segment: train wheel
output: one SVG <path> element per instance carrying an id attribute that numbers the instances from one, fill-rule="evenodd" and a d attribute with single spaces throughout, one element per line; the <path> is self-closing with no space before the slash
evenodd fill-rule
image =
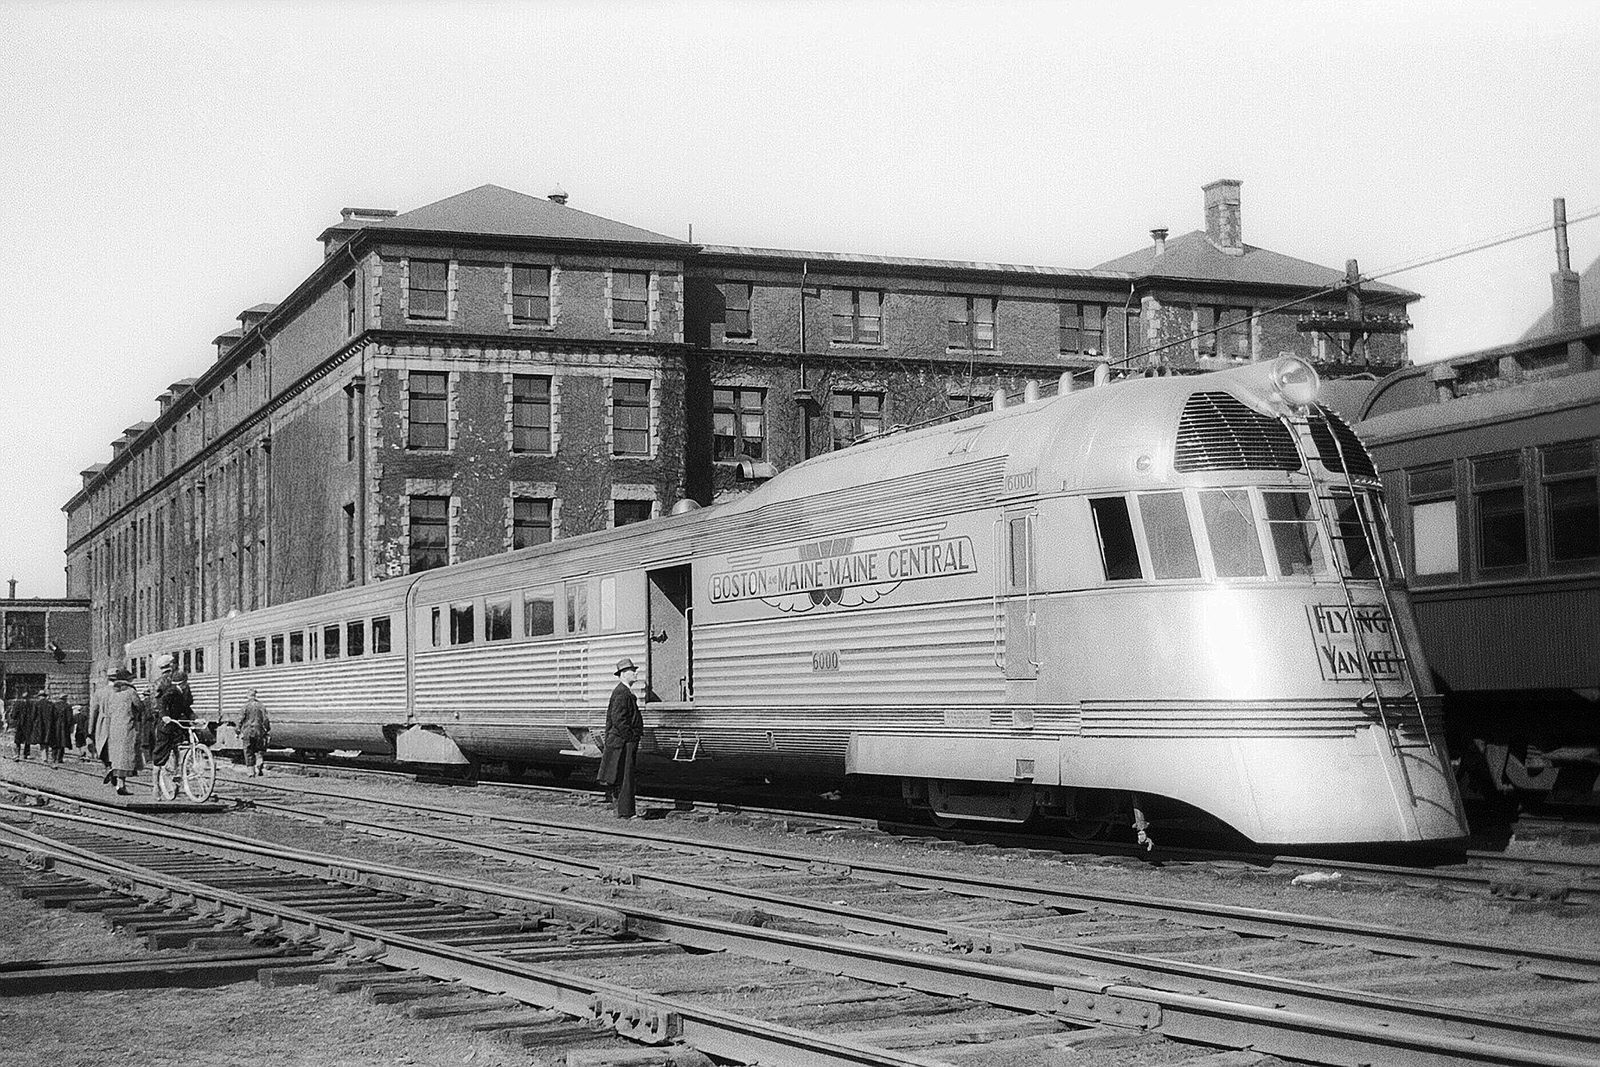
<path id="1" fill-rule="evenodd" d="M 1129 825 L 1132 820 L 1132 811 L 1125 794 L 1099 789 L 1078 789 L 1073 792 L 1071 812 L 1063 819 L 1062 828 L 1065 835 L 1073 840 L 1084 841 L 1102 840 L 1110 836 L 1115 829 Z"/>

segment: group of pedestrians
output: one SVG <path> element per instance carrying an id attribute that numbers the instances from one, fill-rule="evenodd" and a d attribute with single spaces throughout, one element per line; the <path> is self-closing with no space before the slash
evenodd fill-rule
<path id="1" fill-rule="evenodd" d="M 58 693 L 53 698 L 47 688 L 34 691 L 25 691 L 4 705 L 3 717 L 6 731 L 10 733 L 16 747 L 15 759 L 33 759 L 33 749 L 38 748 L 38 758 L 46 762 L 61 763 L 68 748 L 81 749 L 85 743 L 86 717 L 81 706 L 74 707 Z"/>
<path id="2" fill-rule="evenodd" d="M 32 759 L 35 746 L 41 760 L 62 763 L 68 747 L 97 756 L 106 769 L 104 781 L 120 795 L 130 795 L 127 781 L 146 765 L 157 771 L 165 765 L 175 774 L 182 744 L 196 724 L 187 672 L 177 669 L 170 655 L 157 660 L 157 677 L 144 694 L 139 693 L 127 668 L 108 669 L 105 686 L 95 693 L 88 708 L 70 705 L 58 696 L 53 701 L 47 691 L 25 692 L 0 706 L 0 726 L 16 743 L 16 759 Z M 265 753 L 271 730 L 270 718 L 255 689 L 251 689 L 236 723 L 244 750 L 247 769 L 252 776 L 264 775 Z M 159 798 L 159 783 L 152 774 L 152 791 Z"/>

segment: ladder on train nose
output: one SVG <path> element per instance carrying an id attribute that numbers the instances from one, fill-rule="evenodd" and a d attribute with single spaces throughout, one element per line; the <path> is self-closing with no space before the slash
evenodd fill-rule
<path id="1" fill-rule="evenodd" d="M 1323 418 L 1342 472 L 1349 478 L 1350 467 L 1346 453 L 1326 413 L 1316 407 L 1310 415 L 1298 422 L 1287 420 L 1302 466 L 1313 484 L 1311 496 L 1313 517 L 1334 550 L 1335 572 L 1341 586 L 1363 675 L 1372 687 L 1370 695 L 1393 749 L 1412 747 L 1433 749 L 1434 743 L 1423 705 L 1420 681 L 1399 626 L 1392 596 L 1385 578 L 1385 562 L 1389 557 L 1377 542 L 1371 520 L 1354 486 L 1326 487 L 1312 472 L 1305 440 L 1311 433 L 1310 418 Z M 1421 729 L 1421 742 L 1408 744 L 1398 722 L 1392 722 L 1375 670 L 1365 633 L 1358 621 L 1347 562 L 1355 558 L 1348 548 L 1359 544 L 1371 564 L 1392 639 L 1393 652 L 1410 692 L 1386 699 L 1395 706 L 1396 720 L 1401 718 L 1405 704 L 1413 709 Z M 1348 524 L 1335 512 L 1338 505 L 1349 503 L 1356 533 L 1345 533 Z M 1321 454 L 1313 437 L 1310 443 L 1320 460 Z"/>

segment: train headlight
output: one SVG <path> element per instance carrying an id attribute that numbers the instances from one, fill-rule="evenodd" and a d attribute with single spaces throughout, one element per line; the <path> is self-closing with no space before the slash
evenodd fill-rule
<path id="1" fill-rule="evenodd" d="M 1308 363 L 1298 358 L 1291 357 L 1283 360 L 1274 370 L 1272 377 L 1274 387 L 1284 402 L 1296 408 L 1303 408 L 1315 401 L 1320 391 L 1320 378 L 1314 368 Z"/>

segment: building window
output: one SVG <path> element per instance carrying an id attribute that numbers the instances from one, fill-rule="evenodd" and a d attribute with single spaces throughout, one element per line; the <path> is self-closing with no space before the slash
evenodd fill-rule
<path id="1" fill-rule="evenodd" d="M 1472 465 L 1477 537 L 1477 565 L 1483 570 L 1526 566 L 1528 559 L 1527 520 L 1521 458 L 1519 453 L 1512 452 L 1472 459 Z"/>
<path id="2" fill-rule="evenodd" d="M 512 320 L 514 324 L 546 326 L 550 324 L 550 300 L 551 272 L 548 267 L 512 266 Z"/>
<path id="3" fill-rule="evenodd" d="M 513 526 L 512 549 L 518 549 L 549 543 L 552 539 L 552 501 L 548 499 L 514 498 L 513 503 Z"/>
<path id="4" fill-rule="evenodd" d="M 992 350 L 996 347 L 995 323 L 997 300 L 991 297 L 950 295 L 946 297 L 949 338 L 949 346 L 954 348 Z"/>
<path id="5" fill-rule="evenodd" d="M 833 290 L 832 339 L 836 342 L 864 344 L 878 344 L 881 340 L 882 293 L 874 290 L 839 289 Z"/>
<path id="6" fill-rule="evenodd" d="M 1597 490 L 1595 448 L 1594 441 L 1582 441 L 1541 447 L 1539 451 L 1546 514 L 1549 559 L 1553 565 L 1600 559 L 1600 494 Z"/>
<path id="7" fill-rule="evenodd" d="M 512 398 L 513 452 L 547 453 L 551 452 L 551 395 L 552 379 L 548 376 L 514 375 L 512 379 Z"/>
<path id="8" fill-rule="evenodd" d="M 345 582 L 354 582 L 358 577 L 355 503 L 350 503 L 343 506 L 344 543 L 345 551 Z"/>
<path id="9" fill-rule="evenodd" d="M 882 406 L 883 394 L 878 392 L 836 392 L 832 396 L 832 424 L 835 449 L 843 448 L 863 437 L 880 432 L 882 428 Z"/>
<path id="10" fill-rule="evenodd" d="M 357 323 L 357 292 L 356 275 L 352 274 L 346 278 L 344 283 L 346 314 L 346 330 L 347 336 L 355 336 Z"/>
<path id="11" fill-rule="evenodd" d="M 407 375 L 409 425 L 407 447 L 413 449 L 433 449 L 442 450 L 448 448 L 448 374 L 440 372 L 412 372 Z"/>
<path id="12" fill-rule="evenodd" d="M 650 451 L 650 382 L 645 380 L 614 379 L 612 383 L 613 455 L 648 455 Z"/>
<path id="13" fill-rule="evenodd" d="M 1060 306 L 1059 331 L 1060 353 L 1095 357 L 1100 356 L 1104 350 L 1104 323 L 1105 305 L 1093 303 L 1063 302 Z"/>
<path id="14" fill-rule="evenodd" d="M 653 501 L 647 500 L 614 500 L 613 505 L 613 527 L 620 527 L 631 524 L 648 521 L 652 517 Z"/>
<path id="15" fill-rule="evenodd" d="M 713 460 L 730 461 L 746 458 L 760 461 L 764 456 L 765 423 L 764 414 L 764 391 L 757 389 L 713 389 Z"/>
<path id="16" fill-rule="evenodd" d="M 1206 307 L 1201 309 L 1198 343 L 1200 355 L 1243 360 L 1250 358 L 1251 312 L 1248 308 L 1228 307 Z"/>
<path id="17" fill-rule="evenodd" d="M 356 391 L 353 385 L 345 388 L 346 401 L 346 461 L 355 461 L 357 446 L 357 412 Z"/>
<path id="18" fill-rule="evenodd" d="M 647 330 L 649 323 L 649 272 L 613 271 L 612 297 L 611 302 L 612 328 L 622 330 Z"/>
<path id="19" fill-rule="evenodd" d="M 410 573 L 415 573 L 447 565 L 449 561 L 449 524 L 448 517 L 449 497 L 411 496 L 409 502 Z"/>
<path id="20" fill-rule="evenodd" d="M 408 266 L 408 294 L 407 315 L 412 318 L 445 319 L 448 314 L 448 261 L 410 259 Z"/>
<path id="21" fill-rule="evenodd" d="M 745 282 L 728 282 L 723 285 L 725 310 L 724 317 L 725 328 L 724 335 L 729 338 L 748 338 L 752 337 L 751 320 L 751 309 L 752 284 Z"/>

